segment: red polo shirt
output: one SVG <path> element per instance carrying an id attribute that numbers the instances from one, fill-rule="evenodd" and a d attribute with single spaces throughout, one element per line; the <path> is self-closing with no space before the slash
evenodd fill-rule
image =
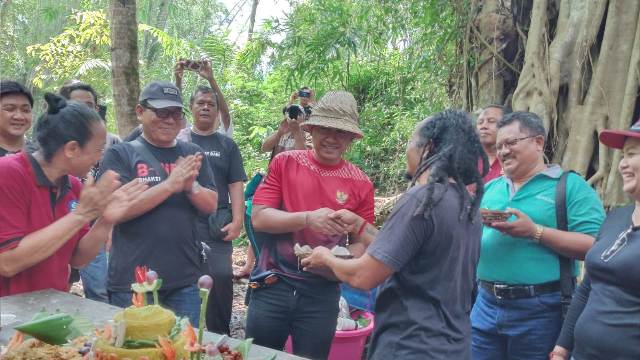
<path id="1" fill-rule="evenodd" d="M 31 155 L 23 152 L 16 155 L 0 158 L 0 253 L 17 247 L 22 238 L 53 223 L 68 214 L 77 205 L 82 185 L 76 177 L 64 176 L 62 186 L 57 187 L 48 180 L 39 164 Z M 88 224 L 73 236 L 49 258 L 9 278 L 0 276 L 0 297 L 15 294 L 50 288 L 64 291 L 68 291 L 68 266 L 73 252 L 79 240 L 85 235 L 89 228 Z"/>
<path id="2" fill-rule="evenodd" d="M 489 172 L 483 177 L 483 180 L 484 184 L 485 184 L 494 179 L 503 175 L 502 166 L 497 157 L 492 164 L 490 164 Z M 479 170 L 481 174 L 483 169 L 483 164 L 482 159 L 478 159 L 478 170 Z"/>
<path id="3" fill-rule="evenodd" d="M 344 160 L 334 166 L 329 166 L 319 163 L 315 158 L 312 150 L 294 150 L 278 154 L 269 165 L 269 171 L 264 181 L 257 189 L 253 199 L 253 206 L 261 205 L 290 212 L 311 211 L 322 208 L 327 208 L 335 210 L 347 209 L 357 214 L 370 223 L 374 223 L 374 187 L 367 175 L 354 165 Z M 294 244 L 307 245 L 313 248 L 321 245 L 330 248 L 339 245 L 345 246 L 347 237 L 322 235 L 308 228 L 290 233 L 276 234 L 272 236 L 278 241 L 270 241 L 262 246 L 257 268 L 258 272 L 273 271 L 284 275 L 288 278 L 307 281 L 310 288 L 315 284 L 335 284 L 317 275 L 299 270 L 298 260 L 293 251 Z"/>

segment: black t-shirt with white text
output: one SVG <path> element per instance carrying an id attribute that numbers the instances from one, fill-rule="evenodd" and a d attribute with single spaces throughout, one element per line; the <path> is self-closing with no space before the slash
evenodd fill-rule
<path id="1" fill-rule="evenodd" d="M 130 291 L 130 286 L 134 281 L 134 268 L 139 265 L 145 265 L 156 271 L 163 280 L 163 290 L 169 290 L 195 284 L 201 274 L 200 247 L 195 228 L 198 212 L 183 191 L 170 196 L 163 202 L 146 213 L 114 227 L 108 274 L 108 291 Z M 107 149 L 101 165 L 100 174 L 112 169 L 120 175 L 120 181 L 125 184 L 134 178 L 139 178 L 150 186 L 155 186 L 164 180 L 164 176 L 149 165 L 130 143 L 124 142 Z M 170 173 L 179 157 L 203 151 L 197 145 L 179 141 L 176 147 L 168 148 L 154 147 L 141 137 L 140 140 L 164 167 L 166 173 Z M 215 190 L 214 178 L 208 161 L 204 157 L 197 181 L 204 187 Z"/>
<path id="2" fill-rule="evenodd" d="M 213 134 L 205 136 L 199 135 L 192 132 L 191 135 L 192 142 L 198 145 L 204 150 L 204 154 L 212 168 L 215 182 L 218 193 L 218 207 L 228 207 L 230 202 L 228 185 L 235 182 L 246 181 L 247 177 L 243 165 L 243 161 L 238 147 L 234 141 L 230 138 L 217 132 Z"/>
<path id="3" fill-rule="evenodd" d="M 380 261 L 393 270 L 393 275 L 381 285 L 376 301 L 376 320 L 368 359 L 450 359 L 463 360 L 470 359 L 471 340 L 471 326 L 469 317 L 472 305 L 472 293 L 475 286 L 477 264 L 479 259 L 482 225 L 479 213 L 475 214 L 474 223 L 470 222 L 467 215 L 460 219 L 461 195 L 453 185 L 431 184 L 415 186 L 401 197 L 379 233 L 367 250 L 368 254 Z M 433 187 L 433 199 L 441 198 L 426 218 L 421 207 L 428 187 Z"/>

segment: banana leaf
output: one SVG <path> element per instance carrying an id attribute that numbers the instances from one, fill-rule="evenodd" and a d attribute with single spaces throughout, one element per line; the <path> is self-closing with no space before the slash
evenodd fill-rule
<path id="1" fill-rule="evenodd" d="M 43 316 L 40 314 L 36 314 L 36 319 L 14 327 L 17 330 L 25 334 L 29 335 L 46 343 L 53 345 L 61 345 L 66 343 L 68 337 L 71 333 L 71 324 L 74 320 L 73 316 L 63 313 L 58 313 L 53 315 Z"/>

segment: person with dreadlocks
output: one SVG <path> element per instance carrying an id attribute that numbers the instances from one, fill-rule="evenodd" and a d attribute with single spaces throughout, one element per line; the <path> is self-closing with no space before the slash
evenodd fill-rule
<path id="1" fill-rule="evenodd" d="M 346 210 L 337 211 L 333 216 L 351 230 L 351 235 L 367 236 L 372 243 L 362 257 L 350 260 L 335 258 L 327 248 L 317 246 L 310 257 L 302 260 L 303 270 L 319 273 L 331 273 L 344 282 L 359 289 L 370 289 L 382 284 L 376 302 L 376 321 L 368 359 L 469 359 L 471 346 L 471 326 L 469 318 L 479 256 L 482 224 L 478 209 L 484 189 L 482 176 L 477 167 L 479 157 L 487 164 L 486 156 L 471 121 L 464 112 L 448 110 L 436 114 L 419 123 L 407 147 L 407 173 L 412 179 L 412 186 L 400 199 L 380 231 L 360 217 Z M 475 184 L 476 192 L 474 197 L 465 189 L 468 184 Z"/>

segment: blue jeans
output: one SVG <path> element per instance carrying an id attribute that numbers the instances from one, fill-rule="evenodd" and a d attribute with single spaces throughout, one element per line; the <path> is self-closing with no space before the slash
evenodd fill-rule
<path id="1" fill-rule="evenodd" d="M 93 261 L 79 271 L 83 286 L 85 297 L 92 300 L 108 303 L 108 296 L 106 287 L 107 279 L 107 272 L 108 262 L 106 253 L 103 247 L 93 260 Z"/>
<path id="2" fill-rule="evenodd" d="M 254 338 L 254 344 L 268 347 L 278 350 L 282 350 L 289 335 L 291 335 L 294 354 L 312 359 L 326 359 L 330 350 L 336 327 L 338 312 L 339 290 L 337 284 L 334 289 L 328 287 L 311 292 L 301 292 L 285 281 L 280 278 L 277 283 L 266 287 L 253 290 L 247 313 L 246 338 Z"/>
<path id="3" fill-rule="evenodd" d="M 472 333 L 472 360 L 546 360 L 556 343 L 562 324 L 562 314 L 560 300 L 560 292 L 545 294 L 536 297 L 510 300 L 497 298 L 486 290 L 479 287 L 477 298 L 471 313 Z"/>
<path id="4" fill-rule="evenodd" d="M 162 306 L 171 310 L 179 317 L 188 317 L 191 324 L 195 327 L 199 326 L 200 305 L 199 290 L 195 284 L 189 286 L 175 289 L 165 290 L 160 290 L 158 293 L 160 302 Z M 116 306 L 123 307 L 128 307 L 132 305 L 131 299 L 132 295 L 132 291 L 124 292 L 113 292 L 109 291 L 109 303 Z M 149 293 L 147 298 L 149 305 L 153 303 L 152 295 Z"/>

